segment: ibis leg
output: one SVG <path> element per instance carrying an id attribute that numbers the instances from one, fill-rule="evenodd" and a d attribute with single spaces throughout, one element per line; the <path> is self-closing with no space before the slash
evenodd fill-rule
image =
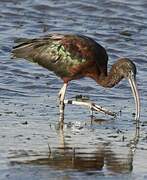
<path id="1" fill-rule="evenodd" d="M 59 107 L 60 115 L 59 119 L 60 125 L 62 123 L 63 125 L 64 119 L 64 105 L 65 107 L 64 100 L 67 86 L 67 82 L 66 84 L 65 82 L 59 93 Z"/>
<path id="2" fill-rule="evenodd" d="M 110 116 L 116 117 L 117 114 L 114 112 L 112 112 L 104 108 L 93 103 L 89 101 L 89 102 L 80 101 L 70 100 L 64 100 L 64 104 L 70 104 L 79 105 L 86 106 L 91 110 L 91 114 L 93 117 L 93 111 L 101 112 L 105 114 L 112 115 Z"/>

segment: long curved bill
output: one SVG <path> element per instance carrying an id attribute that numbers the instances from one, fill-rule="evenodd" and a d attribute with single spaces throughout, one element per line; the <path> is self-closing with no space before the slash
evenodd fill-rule
<path id="1" fill-rule="evenodd" d="M 135 77 L 133 75 L 129 77 L 128 80 L 131 87 L 132 92 L 134 97 L 136 109 L 135 117 L 136 121 L 139 121 L 140 115 L 140 100 L 138 91 Z"/>

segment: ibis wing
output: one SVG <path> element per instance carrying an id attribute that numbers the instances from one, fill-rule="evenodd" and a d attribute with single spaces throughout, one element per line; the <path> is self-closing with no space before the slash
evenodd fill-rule
<path id="1" fill-rule="evenodd" d="M 67 69 L 68 65 L 67 62 L 72 60 L 71 59 L 69 56 L 69 54 L 61 43 L 61 42 L 64 37 L 63 35 L 51 35 L 53 36 L 49 36 L 38 39 L 33 39 L 18 45 L 19 46 L 15 46 L 12 51 L 12 57 L 15 58 L 23 58 L 33 62 L 37 63 L 42 66 L 50 70 L 55 72 L 57 75 L 62 76 L 66 75 L 68 74 Z"/>
<path id="2" fill-rule="evenodd" d="M 94 62 L 97 58 L 96 62 L 99 66 L 101 62 L 100 58 L 98 61 L 98 59 L 101 55 L 101 46 L 91 39 L 84 36 L 74 35 L 66 35 L 54 34 L 38 39 L 33 39 L 25 42 L 19 45 L 14 47 L 12 51 L 12 54 L 14 58 L 22 58 L 27 59 L 33 62 L 35 62 L 44 67 L 50 70 L 55 72 L 58 75 L 62 77 L 65 76 L 72 76 L 71 69 L 75 68 L 73 67 L 78 67 L 76 70 L 82 65 L 86 64 L 88 62 Z"/>
<path id="3" fill-rule="evenodd" d="M 35 39 L 29 40 L 14 47 L 13 46 L 12 54 L 12 58 L 22 58 L 27 59 L 31 61 L 36 62 L 46 59 L 50 60 L 51 59 L 58 58 L 58 53 L 57 51 L 55 52 L 60 45 L 57 40 L 54 39 L 54 42 L 51 38 L 47 37 L 49 38 L 45 38 Z"/>

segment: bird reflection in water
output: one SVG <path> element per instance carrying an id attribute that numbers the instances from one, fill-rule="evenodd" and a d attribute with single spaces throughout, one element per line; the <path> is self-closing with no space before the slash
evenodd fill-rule
<path id="1" fill-rule="evenodd" d="M 133 167 L 133 159 L 137 144 L 139 140 L 139 130 L 137 126 L 136 125 L 136 130 L 135 134 L 128 147 L 124 147 L 128 149 L 128 153 L 124 154 L 125 153 L 122 149 L 121 154 L 118 155 L 118 152 L 114 152 L 114 150 L 112 150 L 113 146 L 111 143 L 105 142 L 97 142 L 97 144 L 95 144 L 95 150 L 92 150 L 92 148 L 83 148 L 82 145 L 78 147 L 74 147 L 70 145 L 66 142 L 66 137 L 64 137 L 64 131 L 60 129 L 59 134 L 60 143 L 58 147 L 52 148 L 51 149 L 49 145 L 49 152 L 47 156 L 38 158 L 37 154 L 37 159 L 33 160 L 26 160 L 25 162 L 15 161 L 11 161 L 12 164 L 16 164 L 20 163 L 23 164 L 40 165 L 44 165 L 57 170 L 71 170 L 85 172 L 96 173 L 96 171 L 103 171 L 105 168 L 107 172 L 116 173 L 128 173 L 132 171 Z"/>

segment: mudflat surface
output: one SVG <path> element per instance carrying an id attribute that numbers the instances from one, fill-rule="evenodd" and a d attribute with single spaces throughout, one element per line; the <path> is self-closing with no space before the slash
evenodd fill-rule
<path id="1" fill-rule="evenodd" d="M 50 179 L 59 180 L 80 180 L 87 179 L 91 180 L 104 179 L 147 179 L 147 118 L 146 120 L 147 104 L 146 100 L 147 94 L 147 73 L 146 69 L 147 53 L 147 2 L 144 0 L 140 1 L 116 0 L 95 0 L 91 1 L 85 0 L 76 1 L 56 0 L 24 0 L 0 0 L 0 180 L 5 180 L 9 179 L 14 180 L 46 180 Z M 96 84 L 93 80 L 87 78 L 71 82 L 68 88 L 67 94 L 67 98 L 72 98 L 80 94 L 84 96 L 89 96 L 92 101 L 113 111 L 120 112 L 115 120 L 110 117 L 102 114 L 95 114 L 96 119 L 91 124 L 89 109 L 70 105 L 66 105 L 65 118 L 65 125 L 63 131 L 59 131 L 57 127 L 58 119 L 59 115 L 58 110 L 57 95 L 62 85 L 62 81 L 52 73 L 34 64 L 29 63 L 24 59 L 17 61 L 10 59 L 10 52 L 14 42 L 19 38 L 32 38 L 42 36 L 50 32 L 78 33 L 90 36 L 106 48 L 109 55 L 109 68 L 118 58 L 123 56 L 131 58 L 135 62 L 138 71 L 137 80 L 141 98 L 141 124 L 139 143 L 133 147 L 129 145 L 131 140 L 135 137 L 135 124 L 133 115 L 134 111 L 134 101 L 128 84 L 125 79 L 115 87 L 111 89 L 105 89 Z"/>

